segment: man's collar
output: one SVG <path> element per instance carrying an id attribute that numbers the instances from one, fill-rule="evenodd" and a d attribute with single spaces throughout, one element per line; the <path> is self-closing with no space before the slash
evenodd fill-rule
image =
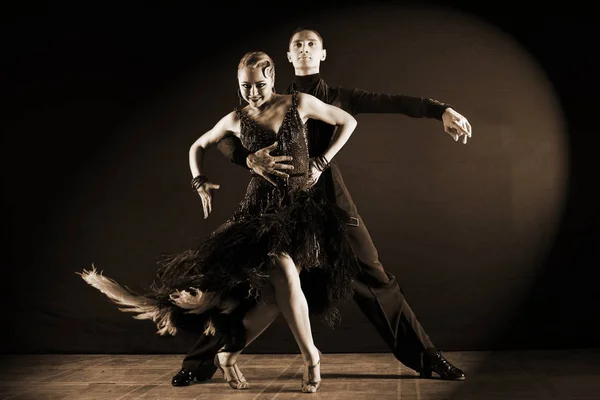
<path id="1" fill-rule="evenodd" d="M 300 76 L 296 75 L 294 80 L 294 84 L 302 91 L 313 88 L 321 79 L 320 73 L 310 74 L 311 75 Z"/>

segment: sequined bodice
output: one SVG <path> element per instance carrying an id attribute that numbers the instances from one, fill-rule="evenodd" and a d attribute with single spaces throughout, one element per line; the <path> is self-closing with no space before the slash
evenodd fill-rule
<path id="1" fill-rule="evenodd" d="M 238 108 L 235 110 L 241 123 L 240 138 L 242 143 L 249 151 L 254 152 L 270 145 L 277 141 L 278 145 L 276 150 L 271 152 L 272 156 L 283 155 L 293 156 L 293 160 L 287 163 L 294 166 L 294 169 L 290 171 L 290 177 L 287 181 L 281 178 L 276 179 L 281 188 L 285 187 L 289 190 L 294 190 L 303 186 L 306 182 L 309 162 L 308 148 L 306 128 L 298 112 L 298 106 L 297 93 L 292 93 L 292 104 L 285 114 L 280 128 L 278 132 L 265 128 Z"/>
<path id="2" fill-rule="evenodd" d="M 293 170 L 288 170 L 290 178 L 286 179 L 272 175 L 269 177 L 277 184 L 274 185 L 259 175 L 253 174 L 247 188 L 246 194 L 237 211 L 231 219 L 233 221 L 247 218 L 259 214 L 270 213 L 269 208 L 275 205 L 285 205 L 294 200 L 294 193 L 305 190 L 308 177 L 309 157 L 306 128 L 298 112 L 298 104 L 297 93 L 292 93 L 292 106 L 286 111 L 279 131 L 275 132 L 262 126 L 238 108 L 234 109 L 240 121 L 240 138 L 242 143 L 249 151 L 254 152 L 270 145 L 277 141 L 277 148 L 269 154 L 274 156 L 279 155 L 293 156 L 293 160 L 285 163 L 295 166 Z"/>

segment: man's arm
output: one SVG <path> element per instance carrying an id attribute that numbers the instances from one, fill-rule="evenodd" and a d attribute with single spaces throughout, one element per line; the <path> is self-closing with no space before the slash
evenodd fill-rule
<path id="1" fill-rule="evenodd" d="M 340 93 L 342 103 L 347 102 L 346 106 L 349 112 L 355 115 L 362 113 L 396 113 L 405 115 L 415 118 L 429 118 L 436 119 L 441 121 L 443 114 L 447 108 L 452 108 L 451 105 L 427 98 L 402 95 L 394 95 L 383 93 L 372 92 L 360 89 L 346 89 Z"/>
<path id="2" fill-rule="evenodd" d="M 371 92 L 360 89 L 345 89 L 341 88 L 338 93 L 340 106 L 354 115 L 362 113 L 395 113 L 404 115 L 415 118 L 428 118 L 442 121 L 444 130 L 447 133 L 457 142 L 462 137 L 462 141 L 465 145 L 472 134 L 471 125 L 467 119 L 452 108 L 450 104 L 427 98 L 402 95 L 395 95 Z"/>
<path id="3" fill-rule="evenodd" d="M 220 140 L 218 144 L 218 148 L 224 155 L 227 158 L 232 162 L 245 168 L 249 168 L 247 164 L 247 157 L 250 153 L 242 144 L 240 139 L 236 136 L 230 135 Z"/>
<path id="4" fill-rule="evenodd" d="M 218 146 L 219 150 L 232 162 L 252 171 L 261 176 L 274 185 L 276 185 L 275 181 L 268 175 L 273 175 L 288 179 L 289 175 L 285 170 L 293 170 L 293 165 L 283 163 L 293 160 L 292 156 L 271 156 L 270 152 L 277 150 L 277 141 L 271 145 L 252 153 L 244 147 L 239 137 L 233 136 L 227 136 L 219 141 Z"/>

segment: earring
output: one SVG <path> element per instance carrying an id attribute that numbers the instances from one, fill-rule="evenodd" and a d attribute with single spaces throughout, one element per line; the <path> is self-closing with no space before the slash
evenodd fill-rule
<path id="1" fill-rule="evenodd" d="M 237 94 L 239 101 L 239 105 L 241 106 L 244 99 L 243 99 L 240 89 L 237 89 Z"/>

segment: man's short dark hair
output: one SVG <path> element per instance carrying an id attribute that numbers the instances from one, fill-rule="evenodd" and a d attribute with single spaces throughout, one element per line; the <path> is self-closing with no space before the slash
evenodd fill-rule
<path id="1" fill-rule="evenodd" d="M 322 37 L 320 33 L 316 30 L 312 28 L 308 27 L 298 27 L 291 33 L 288 45 L 288 47 L 291 46 L 291 42 L 293 37 L 298 33 L 304 31 L 309 31 L 314 33 L 318 38 L 321 42 L 321 44 L 324 48 L 324 42 Z"/>

